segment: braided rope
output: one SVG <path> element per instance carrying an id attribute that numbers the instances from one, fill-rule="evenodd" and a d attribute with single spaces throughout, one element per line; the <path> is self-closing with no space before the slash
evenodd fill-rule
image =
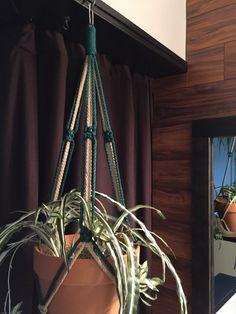
<path id="1" fill-rule="evenodd" d="M 84 166 L 85 170 L 84 183 L 84 197 L 87 202 L 90 202 L 91 196 L 91 190 L 92 170 L 92 142 L 90 137 L 86 137 L 85 140 L 85 162 Z M 88 90 L 88 96 L 87 109 L 86 126 L 86 130 L 91 129 L 92 129 L 93 125 L 93 116 L 92 95 L 92 80 L 91 65 L 90 67 L 89 78 L 88 85 L 89 83 Z M 91 61 L 91 55 L 90 57 L 90 63 Z"/>
<path id="2" fill-rule="evenodd" d="M 91 89 L 92 94 L 92 98 L 93 118 L 93 126 L 94 136 L 92 142 L 93 142 L 92 161 L 92 178 L 91 187 L 92 185 L 91 194 L 91 198 L 92 216 L 92 220 L 94 220 L 95 202 L 96 181 L 96 175 L 97 167 L 96 169 L 97 163 L 97 138 L 96 134 L 97 128 L 97 110 L 96 91 L 96 85 L 95 66 L 95 56 L 93 56 L 92 61 L 91 73 L 92 77 L 92 91 Z"/>
<path id="3" fill-rule="evenodd" d="M 101 116 L 102 127 L 103 131 L 108 129 L 108 126 L 106 122 L 105 115 L 103 109 L 102 101 L 99 89 L 98 82 L 96 79 L 96 87 L 98 102 L 99 108 L 100 118 Z"/>
<path id="4" fill-rule="evenodd" d="M 92 176 L 91 169 L 92 162 L 91 158 L 92 152 L 92 145 L 91 141 L 87 141 L 85 145 L 86 145 L 85 150 L 85 176 L 84 181 L 85 181 L 84 185 L 85 185 L 84 197 L 87 202 L 91 201 L 90 200 L 91 192 L 91 180 Z"/>
<path id="5" fill-rule="evenodd" d="M 73 130 L 75 126 L 76 122 L 76 117 L 78 113 L 80 105 L 81 97 L 82 99 L 82 94 L 83 92 L 86 79 L 86 77 L 88 69 L 88 55 L 85 60 L 84 68 L 82 73 L 81 80 L 79 85 L 79 89 L 76 103 L 75 105 L 73 117 L 72 117 L 70 125 L 70 129 Z"/>
<path id="6" fill-rule="evenodd" d="M 88 87 L 86 92 L 87 96 L 86 106 L 86 110 L 84 138 L 83 163 L 83 173 L 82 180 L 84 189 L 83 190 L 83 194 L 87 202 L 91 203 L 92 219 L 94 218 L 95 191 L 96 187 L 96 177 L 97 143 L 96 133 L 97 127 L 96 100 L 95 74 L 95 58 L 92 54 L 89 58 L 89 70 L 86 85 Z"/>
<path id="7" fill-rule="evenodd" d="M 96 87 L 98 98 L 99 108 L 102 124 L 104 139 L 104 146 L 106 155 L 107 163 L 109 168 L 110 174 L 112 181 L 113 190 L 117 200 L 124 205 L 125 205 L 123 190 L 121 182 L 120 173 L 118 164 L 118 160 L 116 151 L 115 144 L 112 134 L 107 108 L 101 82 L 101 78 L 98 70 L 98 66 L 95 61 L 96 71 L 96 76 L 97 80 L 96 83 Z"/>
<path id="8" fill-rule="evenodd" d="M 108 156 L 109 162 L 109 166 L 113 180 L 114 180 L 114 186 L 116 199 L 121 203 L 123 204 L 123 201 L 119 185 L 119 180 L 117 171 L 116 166 L 114 155 L 113 147 L 112 143 L 106 143 L 105 146 L 106 152 Z"/>
<path id="9" fill-rule="evenodd" d="M 57 179 L 54 193 L 53 198 L 54 201 L 57 200 L 60 193 L 60 190 L 63 179 L 64 174 L 66 166 L 69 153 L 71 144 L 72 143 L 68 142 L 65 145 L 65 146 L 61 163 L 60 168 Z"/>
<path id="10" fill-rule="evenodd" d="M 85 138 L 93 136 L 91 134 L 91 127 L 89 130 L 86 126 L 88 105 L 89 99 L 89 81 L 90 77 L 89 73 L 90 73 L 91 64 L 90 59 L 91 61 L 91 56 L 88 56 L 88 68 L 85 85 L 84 96 L 84 121 L 83 120 L 84 126 L 84 139 L 82 145 L 82 157 L 81 178 L 81 192 L 84 197 L 85 191 L 85 178 L 87 174 L 85 174 L 86 153 L 85 142 Z M 84 211 L 83 207 L 83 205 L 81 208 L 80 224 L 81 230 L 83 226 Z"/>
<path id="11" fill-rule="evenodd" d="M 68 274 L 68 273 L 71 269 L 81 253 L 84 249 L 86 245 L 84 242 L 80 242 L 78 246 L 77 250 L 74 254 L 74 257 L 68 260 L 68 270 L 65 266 L 64 270 L 58 280 L 54 283 L 54 287 L 44 305 L 40 304 L 38 307 L 42 314 L 47 313 L 48 309 L 49 306 L 56 294 L 66 278 Z"/>
<path id="12" fill-rule="evenodd" d="M 75 146 L 71 146 L 71 138 L 67 136 L 66 137 L 65 141 L 63 141 L 62 147 L 64 146 L 64 150 L 63 152 L 63 148 L 61 154 L 60 154 L 57 167 L 56 176 L 54 179 L 53 190 L 51 199 L 54 201 L 57 200 L 60 194 L 62 184 L 65 173 L 65 169 L 69 166 L 68 164 L 68 160 L 70 149 L 70 148 Z M 86 78 L 88 69 L 88 57 L 86 57 L 84 65 L 80 83 L 75 103 L 72 109 L 70 118 L 71 122 L 69 122 L 70 126 L 69 129 L 69 133 L 74 134 L 78 131 L 74 128 L 78 126 L 78 122 L 76 124 L 76 120 L 78 121 L 78 115 L 80 107 L 82 95 L 84 88 Z M 71 154 L 72 156 L 72 151 Z"/>
<path id="13" fill-rule="evenodd" d="M 112 133 L 98 66 L 96 58 L 96 42 L 95 37 L 96 31 L 94 27 L 90 25 L 88 29 L 89 36 L 87 38 L 89 43 L 85 62 L 79 87 L 72 108 L 65 138 L 62 145 L 54 181 L 52 200 L 57 200 L 63 188 L 69 165 L 74 147 L 74 136 L 78 130 L 79 121 L 81 109 L 81 101 L 82 95 L 84 95 L 83 102 L 85 106 L 84 128 L 84 137 L 82 157 L 82 192 L 85 199 L 91 205 L 92 215 L 95 208 L 96 169 L 97 147 L 96 131 L 97 127 L 96 102 L 96 92 L 97 92 L 99 107 L 102 123 L 104 139 L 104 146 L 115 195 L 117 200 L 124 204 L 124 199 L 115 145 Z M 85 218 L 82 205 L 81 210 L 80 222 L 81 234 L 80 243 L 73 249 L 75 252 L 72 259 L 70 252 L 68 256 L 68 268 L 62 265 L 55 277 L 47 293 L 45 300 L 45 304 L 40 304 L 38 308 L 41 314 L 46 314 L 48 310 L 49 305 L 64 281 L 67 275 L 84 248 L 86 247 L 96 262 L 114 283 L 115 281 L 114 270 L 90 235 L 91 231 L 87 229 L 83 223 Z"/>
<path id="14" fill-rule="evenodd" d="M 97 263 L 102 270 L 104 271 L 111 280 L 113 283 L 117 283 L 116 282 L 114 275 L 111 272 L 105 265 L 100 257 L 94 252 L 93 245 L 92 243 L 88 243 L 86 247 L 87 249 L 90 253 L 93 258 Z"/>
<path id="15" fill-rule="evenodd" d="M 111 177 L 114 194 L 117 200 L 118 201 L 123 204 L 122 196 L 120 192 L 118 175 L 116 170 L 116 166 L 114 156 L 112 145 L 110 142 L 106 141 L 105 136 L 104 138 L 104 148 L 106 155 L 107 162 L 109 169 Z M 106 118 L 106 114 L 103 108 L 102 100 L 97 80 L 96 83 L 96 87 L 98 100 L 99 108 L 100 115 L 102 123 L 103 133 L 104 135 L 107 132 L 111 133 L 111 130 L 109 130 L 109 123 Z"/>

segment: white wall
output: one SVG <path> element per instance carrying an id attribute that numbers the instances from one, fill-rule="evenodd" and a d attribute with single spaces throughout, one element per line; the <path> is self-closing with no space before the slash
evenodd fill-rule
<path id="1" fill-rule="evenodd" d="M 214 240 L 214 274 L 217 275 L 218 273 L 222 273 L 236 277 L 236 269 L 234 269 L 234 268 L 236 261 L 236 242 Z"/>
<path id="2" fill-rule="evenodd" d="M 236 294 L 234 294 L 222 307 L 218 310 L 216 314 L 235 314 L 236 304 Z"/>
<path id="3" fill-rule="evenodd" d="M 182 58 L 185 59 L 186 47 L 186 0 L 102 0 L 107 4 L 138 26 L 165 46 Z"/>
<path id="4" fill-rule="evenodd" d="M 236 256 L 236 242 L 224 241 L 218 240 L 214 240 L 214 274 L 217 275 L 218 273 L 222 273 L 227 274 L 232 276 L 236 276 L 236 269 L 234 269 Z M 236 294 L 234 294 L 217 312 L 216 314 L 235 314 L 236 312 Z"/>

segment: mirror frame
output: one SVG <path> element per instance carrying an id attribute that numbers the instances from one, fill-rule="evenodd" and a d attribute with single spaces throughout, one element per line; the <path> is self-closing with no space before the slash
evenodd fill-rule
<path id="1" fill-rule="evenodd" d="M 193 154 L 192 159 L 192 210 L 193 215 L 192 226 L 192 314 L 214 314 L 214 275 L 213 244 L 212 211 L 211 212 L 212 197 L 212 138 L 217 137 L 236 136 L 236 117 L 226 117 L 224 118 L 206 119 L 193 121 L 192 127 L 193 145 L 192 150 Z"/>

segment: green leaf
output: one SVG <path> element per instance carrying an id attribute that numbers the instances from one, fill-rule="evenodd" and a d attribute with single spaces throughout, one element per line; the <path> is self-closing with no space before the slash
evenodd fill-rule
<path id="1" fill-rule="evenodd" d="M 28 236 L 19 241 L 12 243 L 11 242 L 8 246 L 8 249 L 7 249 L 0 253 L 0 267 L 1 265 L 11 252 L 11 251 L 17 247 L 23 245 L 21 244 L 26 244 L 28 242 L 32 241 L 34 237 L 34 235 L 29 235 L 31 236 Z"/>
<path id="2" fill-rule="evenodd" d="M 23 313 L 21 310 L 22 302 L 21 302 L 16 305 L 14 307 L 11 311 L 11 314 L 19 314 Z"/>
<path id="3" fill-rule="evenodd" d="M 175 258 L 175 254 L 174 252 L 171 248 L 162 237 L 159 236 L 155 233 L 151 231 L 150 230 L 151 235 L 152 235 L 163 243 L 170 251 Z M 140 228 L 132 228 L 133 231 L 142 231 L 142 229 Z"/>
<path id="4" fill-rule="evenodd" d="M 151 231 L 147 229 L 143 222 L 135 216 L 136 212 L 143 208 L 151 209 L 158 213 L 163 219 L 164 217 L 161 212 L 153 207 L 144 205 L 139 205 L 129 209 L 106 195 L 101 193 L 96 193 L 112 204 L 114 204 L 121 209 L 122 213 L 119 218 L 114 217 L 108 214 L 106 209 L 102 202 L 96 198 L 95 212 L 93 217 L 89 202 L 84 199 L 79 191 L 73 190 L 65 195 L 60 201 L 52 202 L 44 204 L 34 211 L 25 214 L 19 219 L 13 223 L 8 225 L 0 230 L 0 249 L 4 250 L 0 255 L 0 264 L 8 255 L 12 249 L 34 239 L 37 243 L 45 245 L 48 252 L 53 255 L 63 257 L 65 262 L 67 262 L 67 257 L 65 241 L 65 229 L 68 224 L 73 221 L 79 221 L 81 217 L 81 210 L 83 207 L 84 215 L 84 225 L 93 233 L 93 238 L 103 253 L 109 254 L 115 269 L 117 291 L 120 303 L 119 314 L 135 314 L 137 306 L 137 300 L 140 298 L 146 305 L 150 306 L 151 301 L 156 300 L 159 286 L 164 283 L 166 267 L 170 270 L 175 279 L 181 306 L 181 313 L 187 313 L 186 301 L 181 284 L 180 280 L 171 262 L 166 254 L 160 248 L 158 242 L 160 241 L 168 247 L 165 241 L 160 237 Z M 154 277 L 148 279 L 148 265 L 147 261 L 140 265 L 134 252 L 133 242 L 134 238 L 142 246 L 147 248 L 161 259 L 162 267 L 162 278 Z M 9 242 L 12 236 L 24 229 L 28 229 L 30 239 L 26 240 L 24 235 L 22 242 L 10 243 L 10 247 L 5 247 Z M 131 218 L 137 227 L 135 228 L 126 223 L 126 218 Z M 39 219 L 42 213 L 46 217 L 43 224 Z M 124 254 L 127 254 L 127 263 L 124 259 Z M 20 309 L 15 306 L 16 314 Z"/>
<path id="5" fill-rule="evenodd" d="M 157 300 L 157 294 L 156 294 L 153 296 L 152 296 L 146 292 L 143 292 L 143 295 L 148 299 L 152 301 L 153 301 Z"/>
<path id="6" fill-rule="evenodd" d="M 138 205 L 132 208 L 127 209 L 123 206 L 120 204 L 121 205 L 120 208 L 124 210 L 122 211 L 126 210 L 125 211 L 117 220 L 116 224 L 114 226 L 114 232 L 116 232 L 120 227 L 127 217 L 130 216 L 133 218 L 133 213 L 141 209 L 151 209 L 158 213 L 161 218 L 165 219 L 165 218 L 161 211 L 157 209 L 154 207 L 149 206 L 145 205 Z"/>
<path id="7" fill-rule="evenodd" d="M 109 250 L 115 266 L 116 273 L 116 277 L 117 291 L 120 305 L 119 310 L 119 314 L 123 314 L 125 304 L 124 299 L 125 298 L 123 286 L 122 281 L 124 280 L 122 279 L 123 275 L 121 269 L 119 265 L 119 261 L 116 255 L 115 251 L 112 247 L 110 243 L 107 243 L 107 247 Z"/>
<path id="8" fill-rule="evenodd" d="M 122 290 L 125 296 L 127 295 L 127 281 L 126 266 L 123 258 L 123 254 L 121 249 L 120 244 L 115 235 L 112 229 L 108 223 L 100 213 L 95 211 L 95 216 L 103 225 L 109 235 L 111 239 L 111 246 L 110 243 L 106 243 L 110 250 L 112 244 L 112 249 L 111 253 L 114 252 L 117 259 L 116 258 L 117 263 L 116 268 L 118 270 L 118 274 L 120 277 L 122 286 Z M 113 258 L 114 260 L 114 255 Z"/>
<path id="9" fill-rule="evenodd" d="M 64 217 L 65 208 L 65 204 L 67 199 L 67 193 L 62 199 L 60 204 L 59 211 L 59 215 L 56 221 L 57 227 L 57 233 L 59 238 L 61 251 L 61 254 L 64 259 L 65 265 L 67 268 L 68 270 L 68 261 L 66 249 L 65 236 L 64 232 L 65 228 Z"/>
<path id="10" fill-rule="evenodd" d="M 2 264 L 7 257 L 11 251 L 11 247 L 10 249 L 8 249 L 4 251 L 0 254 L 0 266 Z"/>
<path id="11" fill-rule="evenodd" d="M 24 215 L 19 219 L 12 223 L 7 225 L 3 228 L 0 231 L 0 250 L 6 245 L 12 236 L 17 232 L 21 231 L 26 219 L 27 219 L 35 213 L 36 212 L 32 211 Z"/>
<path id="12" fill-rule="evenodd" d="M 147 306 L 150 307 L 153 305 L 151 304 L 145 300 L 141 295 L 140 297 L 141 301 Z"/>
<path id="13" fill-rule="evenodd" d="M 126 297 L 125 314 L 135 314 L 137 313 L 137 309 L 139 298 L 139 284 L 138 263 L 138 258 L 133 243 L 125 233 L 122 234 L 122 235 L 125 245 L 126 243 L 127 249 L 127 263 L 128 285 L 128 293 Z"/>

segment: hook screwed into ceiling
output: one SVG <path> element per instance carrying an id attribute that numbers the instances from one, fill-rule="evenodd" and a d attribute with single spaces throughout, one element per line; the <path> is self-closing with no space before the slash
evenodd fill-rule
<path id="1" fill-rule="evenodd" d="M 93 10 L 96 3 L 96 0 L 85 0 L 81 3 L 86 4 L 88 5 L 89 13 L 89 24 L 93 25 L 94 23 L 94 10 Z"/>

